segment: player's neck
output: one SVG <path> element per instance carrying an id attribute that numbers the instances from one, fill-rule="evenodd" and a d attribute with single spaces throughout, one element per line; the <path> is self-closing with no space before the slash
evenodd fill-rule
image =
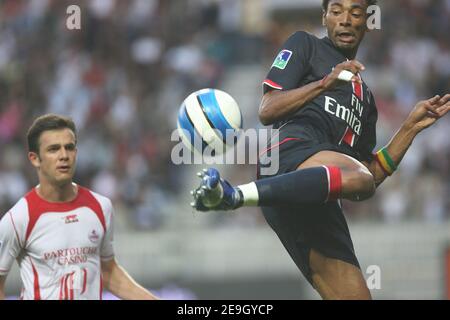
<path id="1" fill-rule="evenodd" d="M 41 181 L 40 185 L 36 189 L 37 194 L 43 199 L 49 202 L 62 203 L 71 201 L 75 199 L 78 193 L 78 189 L 77 185 L 73 184 L 72 182 L 61 185 L 56 185 L 48 183 Z"/>
<path id="2" fill-rule="evenodd" d="M 357 54 L 357 51 L 359 50 L 348 50 L 348 51 L 340 49 L 341 53 L 349 60 L 354 60 L 356 58 Z"/>
<path id="3" fill-rule="evenodd" d="M 353 60 L 356 58 L 358 50 L 359 50 L 359 45 L 352 49 L 349 49 L 347 50 L 339 47 L 330 36 L 328 36 L 324 38 L 325 40 L 339 52 L 345 57 L 349 60 Z"/>

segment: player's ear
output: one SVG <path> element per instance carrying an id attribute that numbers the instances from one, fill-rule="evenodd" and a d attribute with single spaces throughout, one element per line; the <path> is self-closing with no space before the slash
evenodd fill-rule
<path id="1" fill-rule="evenodd" d="M 323 11 L 322 18 L 322 25 L 325 26 L 326 26 L 326 17 L 327 13 L 324 9 Z"/>
<path id="2" fill-rule="evenodd" d="M 370 15 L 366 14 L 365 24 L 364 31 L 366 33 L 371 31 L 369 24 L 369 21 Z"/>
<path id="3" fill-rule="evenodd" d="M 40 167 L 40 158 L 38 154 L 34 152 L 29 152 L 28 154 L 28 158 L 32 165 L 37 169 Z"/>

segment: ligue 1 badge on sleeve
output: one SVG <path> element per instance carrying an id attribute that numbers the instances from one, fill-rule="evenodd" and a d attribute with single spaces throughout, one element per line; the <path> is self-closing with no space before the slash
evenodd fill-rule
<path id="1" fill-rule="evenodd" d="M 272 66 L 282 70 L 284 70 L 289 62 L 292 56 L 292 51 L 286 50 L 282 50 L 278 55 L 275 60 Z"/>

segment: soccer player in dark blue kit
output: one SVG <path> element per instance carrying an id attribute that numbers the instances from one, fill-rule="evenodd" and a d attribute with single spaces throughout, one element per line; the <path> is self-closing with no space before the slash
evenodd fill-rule
<path id="1" fill-rule="evenodd" d="M 279 238 L 300 270 L 323 299 L 371 299 L 371 295 L 360 269 L 346 221 L 341 208 L 340 199 L 360 201 L 370 198 L 381 183 L 394 172 L 417 134 L 432 125 L 450 110 L 450 94 L 418 102 L 388 145 L 375 153 L 377 110 L 372 93 L 362 79 L 361 72 L 365 70 L 364 65 L 355 59 L 359 46 L 367 31 L 367 6 L 376 4 L 376 0 L 323 0 L 323 23 L 328 31 L 328 37 L 321 39 L 304 32 L 297 32 L 288 39 L 277 57 L 264 83 L 264 95 L 261 102 L 259 114 L 261 122 L 279 129 L 279 143 L 270 145 L 267 152 L 279 148 L 279 171 L 273 176 L 262 176 L 263 160 L 258 167 L 258 180 L 245 185 L 234 187 L 220 176 L 218 171 L 211 168 L 199 174 L 202 180 L 200 186 L 192 192 L 194 199 L 192 206 L 200 211 L 219 210 L 233 210 L 243 206 L 260 206 L 267 221 Z"/>

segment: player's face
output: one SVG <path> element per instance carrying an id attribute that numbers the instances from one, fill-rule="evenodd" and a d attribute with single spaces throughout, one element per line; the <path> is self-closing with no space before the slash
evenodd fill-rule
<path id="1" fill-rule="evenodd" d="M 30 151 L 29 156 L 30 160 L 34 167 L 38 169 L 40 179 L 40 183 L 47 182 L 57 185 L 63 185 L 71 182 L 75 172 L 77 150 L 76 147 L 76 139 L 72 130 L 65 128 L 66 129 L 45 131 L 41 135 L 39 139 L 40 144 L 39 149 L 39 155 Z"/>
<path id="2" fill-rule="evenodd" d="M 359 46 L 367 30 L 367 5 L 366 0 L 331 0 L 329 3 L 328 8 L 323 17 L 323 23 L 327 28 L 329 37 L 333 42 L 337 48 L 341 49 L 344 53 L 355 56 Z"/>

